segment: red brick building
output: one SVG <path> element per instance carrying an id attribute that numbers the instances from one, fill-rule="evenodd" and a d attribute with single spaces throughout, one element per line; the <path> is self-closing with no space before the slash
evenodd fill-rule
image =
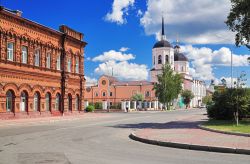
<path id="1" fill-rule="evenodd" d="M 42 116 L 68 114 L 82 111 L 84 108 L 84 85 L 85 83 L 83 65 L 84 59 L 83 55 L 86 44 L 83 40 L 83 34 L 73 30 L 66 26 L 60 26 L 59 31 L 51 29 L 47 27 L 22 17 L 21 11 L 12 11 L 0 6 L 0 118 L 19 117 Z"/>

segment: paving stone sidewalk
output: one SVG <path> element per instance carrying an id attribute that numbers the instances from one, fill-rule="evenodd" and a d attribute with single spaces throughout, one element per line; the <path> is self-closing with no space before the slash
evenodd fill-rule
<path id="1" fill-rule="evenodd" d="M 209 147 L 227 148 L 237 150 L 241 149 L 243 150 L 247 150 L 247 154 L 250 153 L 250 137 L 244 136 L 239 136 L 219 133 L 203 130 L 197 127 L 201 122 L 207 119 L 203 114 L 198 116 L 191 117 L 187 119 L 176 121 L 168 123 L 151 123 L 146 126 L 142 129 L 138 130 L 134 133 L 137 137 L 148 140 L 155 141 L 159 141 L 157 144 L 160 142 L 171 143 L 178 143 L 188 145 L 195 145 L 207 147 L 209 151 Z M 170 146 L 173 147 L 175 146 Z"/>
<path id="2" fill-rule="evenodd" d="M 62 121 L 68 121 L 84 119 L 94 119 L 102 117 L 110 117 L 109 115 L 101 113 L 86 113 L 82 114 L 69 116 L 56 116 L 48 117 L 32 118 L 18 119 L 4 120 L 0 120 L 0 127 L 12 126 L 21 125 L 33 125 L 43 123 L 52 123 Z"/>

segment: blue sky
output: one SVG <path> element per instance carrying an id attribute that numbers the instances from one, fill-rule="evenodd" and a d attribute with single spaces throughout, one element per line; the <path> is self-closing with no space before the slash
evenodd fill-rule
<path id="1" fill-rule="evenodd" d="M 13 10 L 17 9 L 23 11 L 23 17 L 58 30 L 59 25 L 64 24 L 85 34 L 84 39 L 88 44 L 85 50 L 85 73 L 88 81 L 96 79 L 102 74 L 111 74 L 113 68 L 114 75 L 123 80 L 138 80 L 149 79 L 150 76 L 148 71 L 151 68 L 152 48 L 158 36 L 160 30 L 161 16 L 164 15 L 166 24 L 165 26 L 167 38 L 173 45 L 178 37 L 182 46 L 182 51 L 187 55 L 190 60 L 191 72 L 195 78 L 209 81 L 211 79 L 218 81 L 224 76 L 227 80 L 230 76 L 230 49 L 233 49 L 235 67 L 234 68 L 234 75 L 238 74 L 242 71 L 246 71 L 248 80 L 250 77 L 250 69 L 245 60 L 250 53 L 250 51 L 243 47 L 237 48 L 233 45 L 234 34 L 228 30 L 224 22 L 230 8 L 230 0 L 206 0 L 202 1 L 198 0 L 192 0 L 184 2 L 177 0 L 150 0 L 146 1 L 138 0 L 93 0 L 89 1 L 75 0 L 68 1 L 64 0 L 21 0 L 1 0 L 2 5 Z M 247 85 L 250 86 L 249 80 Z"/>

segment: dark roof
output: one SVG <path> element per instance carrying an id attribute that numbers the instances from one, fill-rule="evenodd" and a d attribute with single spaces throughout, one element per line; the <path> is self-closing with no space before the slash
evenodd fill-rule
<path id="1" fill-rule="evenodd" d="M 157 48 L 168 47 L 172 47 L 172 46 L 169 42 L 165 40 L 160 40 L 162 41 L 158 41 L 158 42 L 154 44 L 153 48 Z"/>
<path id="2" fill-rule="evenodd" d="M 188 61 L 188 59 L 185 55 L 181 53 L 175 52 L 174 55 L 174 61 Z"/>

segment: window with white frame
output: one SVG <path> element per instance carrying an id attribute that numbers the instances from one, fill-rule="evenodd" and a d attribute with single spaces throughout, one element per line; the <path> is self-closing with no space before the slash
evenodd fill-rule
<path id="1" fill-rule="evenodd" d="M 76 73 L 79 73 L 79 59 L 80 58 L 76 57 L 76 62 L 75 69 Z"/>
<path id="2" fill-rule="evenodd" d="M 28 48 L 26 46 L 22 46 L 22 59 L 21 60 L 23 64 L 27 64 L 27 60 Z"/>
<path id="3" fill-rule="evenodd" d="M 46 68 L 51 68 L 51 54 L 49 53 L 47 53 L 46 58 Z"/>
<path id="4" fill-rule="evenodd" d="M 36 66 L 40 66 L 40 50 L 35 50 L 34 61 L 34 65 Z"/>
<path id="5" fill-rule="evenodd" d="M 7 46 L 7 60 L 12 61 L 13 61 L 14 57 L 14 43 L 8 43 Z"/>
<path id="6" fill-rule="evenodd" d="M 68 59 L 67 69 L 69 73 L 70 71 L 71 73 L 71 59 Z"/>
<path id="7" fill-rule="evenodd" d="M 57 57 L 57 61 L 56 66 L 57 70 L 61 70 L 61 58 L 59 54 Z"/>

